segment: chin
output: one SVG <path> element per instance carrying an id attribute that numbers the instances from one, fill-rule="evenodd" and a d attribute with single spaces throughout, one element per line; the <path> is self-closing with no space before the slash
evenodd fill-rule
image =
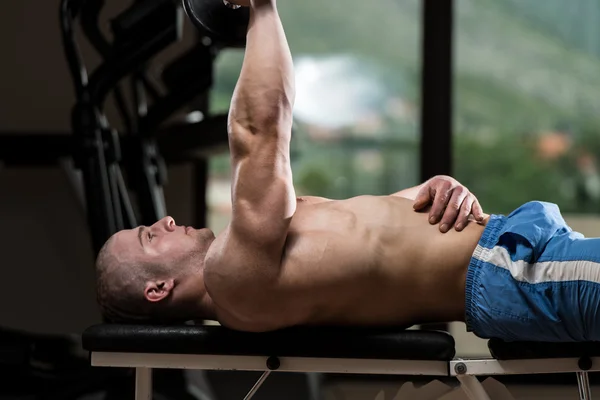
<path id="1" fill-rule="evenodd" d="M 195 232 L 202 236 L 207 238 L 214 239 L 215 237 L 214 232 L 208 228 L 202 228 L 204 229 L 195 230 Z"/>
<path id="2" fill-rule="evenodd" d="M 189 228 L 188 236 L 189 235 L 193 237 L 197 240 L 203 243 L 210 242 L 211 242 L 215 239 L 215 235 L 214 234 L 211 230 L 207 228 L 199 229 Z"/>

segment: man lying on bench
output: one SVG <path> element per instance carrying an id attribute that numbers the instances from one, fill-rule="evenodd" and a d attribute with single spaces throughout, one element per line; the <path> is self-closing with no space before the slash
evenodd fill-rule
<path id="1" fill-rule="evenodd" d="M 526 203 L 508 216 L 484 215 L 475 197 L 450 177 L 438 177 L 418 187 L 387 196 L 362 196 L 339 201 L 312 197 L 295 198 L 289 153 L 294 95 L 293 62 L 274 0 L 252 0 L 245 59 L 231 105 L 229 128 L 233 183 L 232 191 L 233 213 L 229 226 L 216 239 L 211 231 L 176 225 L 172 218 L 163 219 L 152 226 L 119 232 L 108 241 L 97 258 L 98 299 L 106 315 L 112 320 L 161 322 L 212 319 L 236 330 L 260 332 L 298 325 L 407 326 L 430 322 L 466 321 L 468 329 L 480 337 L 527 341 L 600 341 L 600 239 L 586 239 L 569 229 L 555 205 L 539 202 Z"/>

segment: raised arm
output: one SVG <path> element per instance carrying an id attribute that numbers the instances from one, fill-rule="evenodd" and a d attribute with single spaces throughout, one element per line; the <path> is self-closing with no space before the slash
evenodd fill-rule
<path id="1" fill-rule="evenodd" d="M 223 308 L 238 313 L 235 318 L 244 318 L 263 308 L 262 303 L 272 300 L 272 290 L 276 285 L 280 269 L 280 263 L 289 225 L 296 206 L 289 155 L 292 124 L 292 112 L 295 94 L 292 57 L 277 10 L 275 0 L 252 0 L 245 56 L 239 79 L 233 95 L 229 118 L 229 138 L 232 167 L 232 198 L 233 208 L 232 221 L 218 244 L 216 253 L 207 262 L 204 275 L 206 286 L 215 303 Z"/>

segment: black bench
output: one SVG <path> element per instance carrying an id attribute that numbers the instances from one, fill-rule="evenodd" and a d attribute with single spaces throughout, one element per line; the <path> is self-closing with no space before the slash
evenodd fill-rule
<path id="1" fill-rule="evenodd" d="M 408 330 L 391 328 L 379 329 L 345 328 L 297 328 L 265 333 L 251 333 L 239 332 L 218 326 L 153 326 L 105 324 L 90 327 L 83 334 L 82 343 L 84 348 L 91 353 L 91 361 L 93 366 L 136 368 L 136 399 L 148 398 L 152 386 L 150 370 L 154 368 L 263 371 L 263 374 L 246 398 L 250 398 L 272 371 L 291 372 L 448 376 L 449 361 L 455 357 L 455 343 L 453 337 L 444 332 Z"/>
<path id="2" fill-rule="evenodd" d="M 418 375 L 436 377 L 456 377 L 470 399 L 485 400 L 489 398 L 477 376 L 576 373 L 581 399 L 590 400 L 590 387 L 587 372 L 600 370 L 600 343 L 573 343 L 505 342 L 493 339 L 487 343 L 493 358 L 477 359 L 455 359 L 455 341 L 447 332 L 412 330 L 397 328 L 297 328 L 265 333 L 250 333 L 234 331 L 220 326 L 182 325 L 178 326 L 102 324 L 90 327 L 83 334 L 83 348 L 90 352 L 92 365 L 102 367 L 127 367 L 136 369 L 136 399 L 149 399 L 152 387 L 151 370 L 157 368 L 220 370 L 263 371 L 262 376 L 249 392 L 245 399 L 251 398 L 272 371 L 390 375 Z"/>

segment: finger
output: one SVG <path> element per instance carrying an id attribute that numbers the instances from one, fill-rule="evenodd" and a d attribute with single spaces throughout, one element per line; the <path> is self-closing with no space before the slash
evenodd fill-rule
<path id="1" fill-rule="evenodd" d="M 475 197 L 470 193 L 464 200 L 457 218 L 456 220 L 455 229 L 460 232 L 467 226 L 469 218 L 472 212 L 474 201 L 475 203 Z"/>
<path id="2" fill-rule="evenodd" d="M 420 190 L 415 199 L 413 206 L 415 210 L 419 210 L 427 206 L 430 202 L 432 198 L 432 194 L 430 192 L 430 188 L 429 186 L 425 186 Z"/>
<path id="3" fill-rule="evenodd" d="M 449 201 L 446 207 L 440 226 L 440 230 L 444 233 L 450 230 L 452 226 L 456 223 L 458 215 L 460 211 L 464 201 L 470 193 L 463 187 L 457 187 L 453 192 L 452 196 Z"/>
<path id="4" fill-rule="evenodd" d="M 449 186 L 443 183 L 437 187 L 431 189 L 434 191 L 432 195 L 433 199 L 432 207 L 431 207 L 429 215 L 430 217 L 429 221 L 433 224 L 437 224 L 440 220 L 448 202 L 450 198 L 451 191 Z"/>
<path id="5" fill-rule="evenodd" d="M 479 202 L 475 197 L 474 200 L 472 208 L 472 213 L 476 220 L 481 222 L 484 218 L 484 214 L 481 206 Z"/>

